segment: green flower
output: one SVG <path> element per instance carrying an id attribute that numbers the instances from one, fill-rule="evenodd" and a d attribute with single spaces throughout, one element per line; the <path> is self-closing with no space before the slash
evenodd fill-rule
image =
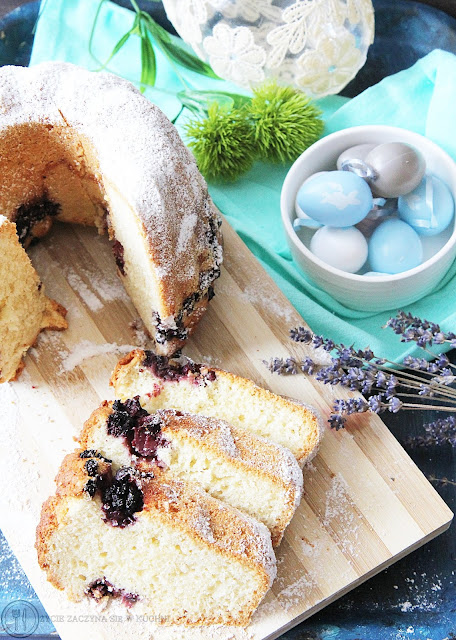
<path id="1" fill-rule="evenodd" d="M 207 117 L 202 120 L 192 120 L 185 125 L 185 130 L 189 141 L 188 145 L 192 150 L 201 173 L 210 180 L 220 180 L 233 181 L 243 173 L 250 169 L 257 154 L 254 131 L 244 109 L 238 109 L 221 106 L 216 102 L 212 102 L 208 108 Z"/>
<path id="2" fill-rule="evenodd" d="M 322 135 L 324 124 L 321 118 L 321 112 L 304 93 L 289 87 L 279 87 L 274 81 L 263 85 L 254 91 L 254 95 L 248 108 L 248 113 L 254 124 L 255 140 L 259 155 L 272 161 L 277 162 L 293 161 Z"/>

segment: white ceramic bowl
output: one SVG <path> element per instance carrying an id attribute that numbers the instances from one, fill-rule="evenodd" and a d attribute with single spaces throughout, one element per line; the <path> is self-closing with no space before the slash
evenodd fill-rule
<path id="1" fill-rule="evenodd" d="M 345 150 L 358 144 L 400 141 L 412 145 L 422 153 L 426 162 L 426 171 L 437 176 L 448 184 L 456 203 L 456 164 L 451 157 L 433 142 L 418 134 L 401 128 L 379 125 L 366 125 L 346 129 L 326 136 L 310 147 L 297 159 L 290 169 L 283 184 L 281 195 L 281 214 L 288 241 L 294 260 L 313 281 L 347 307 L 368 311 L 379 311 L 403 307 L 432 292 L 447 272 L 456 256 L 456 220 L 452 224 L 449 239 L 443 247 L 418 267 L 399 274 L 389 275 L 366 276 L 348 273 L 328 265 L 313 254 L 301 241 L 293 227 L 295 216 L 295 199 L 302 182 L 311 175 L 319 171 L 335 169 L 337 157 Z"/>

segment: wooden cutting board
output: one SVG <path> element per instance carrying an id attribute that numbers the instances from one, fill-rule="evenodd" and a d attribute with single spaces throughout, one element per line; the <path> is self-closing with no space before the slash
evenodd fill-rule
<path id="1" fill-rule="evenodd" d="M 304 472 L 305 495 L 278 551 L 278 576 L 247 630 L 159 628 L 114 604 L 101 613 L 89 601 L 73 605 L 47 582 L 35 559 L 34 534 L 42 502 L 54 491 L 53 479 L 64 454 L 75 448 L 74 437 L 100 400 L 113 397 L 107 382 L 118 357 L 135 346 L 146 346 L 144 334 L 128 326 L 138 316 L 118 280 L 108 241 L 90 229 L 61 225 L 40 245 L 32 249 L 32 258 L 47 288 L 47 292 L 68 308 L 69 330 L 42 334 L 26 362 L 26 369 L 18 382 L 1 386 L 0 444 L 2 472 L 0 483 L 0 525 L 63 640 L 86 638 L 206 640 L 210 638 L 252 640 L 275 638 L 386 567 L 448 528 L 453 515 L 377 415 L 354 416 L 348 429 L 337 432 L 327 428 L 319 454 Z M 225 262 L 214 300 L 184 352 L 196 360 L 205 361 L 250 378 L 277 393 L 314 405 L 326 420 L 334 398 L 349 395 L 303 376 L 278 377 L 270 374 L 261 360 L 288 354 L 303 354 L 305 349 L 289 340 L 288 329 L 304 322 L 229 225 L 224 222 Z"/>

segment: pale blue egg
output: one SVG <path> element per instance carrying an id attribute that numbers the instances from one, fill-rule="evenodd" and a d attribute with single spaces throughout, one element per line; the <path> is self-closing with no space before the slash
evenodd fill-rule
<path id="1" fill-rule="evenodd" d="M 365 217 L 373 207 L 373 198 L 369 187 L 363 179 L 351 172 L 339 171 L 331 171 L 322 173 L 305 182 L 299 189 L 296 200 L 297 206 L 310 218 L 318 222 L 336 227 L 345 227 L 355 225 Z"/>
<path id="2" fill-rule="evenodd" d="M 398 202 L 398 209 L 400 218 L 412 226 L 419 235 L 428 236 L 436 235 L 447 228 L 454 216 L 454 201 L 451 192 L 446 183 L 433 175 L 426 175 L 415 189 L 406 195 L 399 197 Z"/>
<path id="3" fill-rule="evenodd" d="M 399 219 L 388 219 L 375 229 L 369 241 L 369 260 L 372 270 L 383 273 L 392 274 L 400 273 L 414 268 L 421 264 L 423 256 L 423 250 L 420 238 L 411 226 Z"/>

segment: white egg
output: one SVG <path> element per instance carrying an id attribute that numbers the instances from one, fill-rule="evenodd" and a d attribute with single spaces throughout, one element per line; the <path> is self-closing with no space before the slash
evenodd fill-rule
<path id="1" fill-rule="evenodd" d="M 311 252 L 327 264 L 333 267 L 349 273 L 355 273 L 361 269 L 367 259 L 368 251 L 368 245 L 366 240 L 362 233 L 353 226 L 347 227 L 338 227 L 324 226 L 317 231 L 312 238 L 310 245 Z"/>

